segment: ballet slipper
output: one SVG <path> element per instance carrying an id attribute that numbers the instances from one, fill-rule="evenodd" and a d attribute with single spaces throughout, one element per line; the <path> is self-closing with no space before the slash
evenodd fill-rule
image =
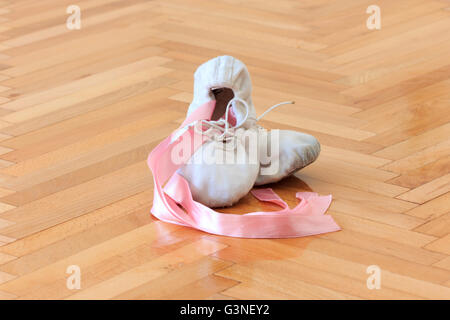
<path id="1" fill-rule="evenodd" d="M 256 123 L 269 112 L 278 107 L 292 102 L 283 102 L 271 107 L 260 116 L 256 118 L 256 112 L 251 98 L 252 86 L 249 73 L 245 65 L 237 59 L 229 56 L 220 56 L 206 62 L 197 69 L 194 75 L 194 96 L 187 113 L 187 118 L 202 105 L 215 100 L 215 105 L 210 121 L 202 121 L 202 129 L 207 128 L 208 132 L 208 142 L 195 152 L 191 160 L 182 167 L 178 171 L 188 182 L 192 191 L 193 199 L 211 207 L 231 206 L 248 193 L 254 185 L 261 185 L 276 182 L 310 164 L 318 157 L 320 150 L 320 145 L 316 138 L 308 134 L 287 130 L 267 131 Z M 205 160 L 215 158 L 218 151 L 227 158 L 248 159 L 237 163 L 230 162 L 224 163 Z M 253 146 L 244 145 L 243 136 L 257 137 L 249 140 L 251 144 L 256 142 L 257 150 L 255 155 Z M 227 144 L 230 139 L 234 140 L 235 149 L 227 151 Z M 180 130 L 173 140 L 182 135 L 184 131 Z M 267 162 L 267 153 L 272 154 Z"/>
<path id="2" fill-rule="evenodd" d="M 201 129 L 208 128 L 206 135 L 208 140 L 194 154 L 188 162 L 177 171 L 188 181 L 192 193 L 193 199 L 210 207 L 219 207 L 230 206 L 234 204 L 251 190 L 259 173 L 259 162 L 257 149 L 247 145 L 244 140 L 253 132 L 257 131 L 252 122 L 255 117 L 255 112 L 251 97 L 251 83 L 247 69 L 241 61 L 229 56 L 220 56 L 208 61 L 200 66 L 194 74 L 194 96 L 187 113 L 187 117 L 204 104 L 214 100 L 215 107 L 210 121 L 203 121 Z M 182 129 L 173 139 L 182 134 Z M 252 154 L 248 153 L 253 150 Z"/>
<path id="3" fill-rule="evenodd" d="M 277 182 L 307 166 L 316 160 L 320 152 L 320 144 L 314 136 L 299 132 L 288 130 L 277 130 L 278 152 L 278 157 L 271 157 L 272 161 L 276 161 L 279 163 L 265 163 L 261 162 L 261 170 L 255 182 L 256 186 Z M 272 130 L 267 132 L 268 138 L 259 144 L 259 158 L 263 159 L 267 158 L 267 150 L 274 149 L 270 137 L 276 130 Z M 268 164 L 272 167 L 267 168 Z"/>

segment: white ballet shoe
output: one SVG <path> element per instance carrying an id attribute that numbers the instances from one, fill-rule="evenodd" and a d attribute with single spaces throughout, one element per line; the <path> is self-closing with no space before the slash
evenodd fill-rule
<path id="1" fill-rule="evenodd" d="M 257 118 L 251 97 L 252 87 L 248 70 L 242 62 L 230 56 L 220 56 L 206 62 L 197 69 L 194 76 L 194 96 L 188 110 L 188 115 L 202 105 L 212 100 L 216 100 L 216 104 L 211 121 L 202 121 L 202 125 L 206 125 L 212 129 L 208 131 L 211 139 L 193 154 L 189 162 L 177 171 L 188 181 L 194 199 L 210 207 L 218 207 L 231 206 L 248 193 L 254 185 L 260 185 L 278 181 L 311 163 L 316 159 L 320 151 L 320 144 L 313 136 L 293 131 L 279 130 L 279 153 L 271 151 L 279 156 L 275 171 L 260 167 L 261 150 L 269 150 L 272 146 L 269 138 L 263 147 L 260 137 L 264 135 L 265 129 L 257 125 L 257 121 L 273 109 L 281 105 L 294 102 L 284 102 L 273 106 Z M 222 150 L 223 155 L 232 156 L 242 160 L 237 162 L 227 163 L 219 163 L 206 160 L 213 158 L 217 150 Z M 247 133 L 252 133 L 257 136 L 256 143 L 258 148 L 253 153 L 251 147 L 244 142 Z M 231 139 L 234 147 L 230 149 L 227 145 Z M 180 133 L 173 136 L 173 141 L 184 131 L 180 129 Z"/>
<path id="2" fill-rule="evenodd" d="M 245 137 L 253 131 L 256 135 L 257 130 L 253 123 L 255 118 L 255 112 L 251 97 L 251 83 L 247 69 L 241 61 L 229 56 L 221 56 L 208 61 L 200 66 L 194 74 L 194 95 L 193 100 L 188 110 L 188 115 L 202 105 L 212 100 L 216 100 L 216 104 L 211 121 L 203 121 L 202 125 L 208 126 L 213 129 L 208 132 L 210 140 L 195 152 L 188 163 L 181 167 L 178 171 L 188 182 L 194 199 L 210 207 L 218 207 L 231 206 L 248 193 L 252 188 L 259 173 L 259 163 L 257 148 L 251 155 L 249 147 L 245 142 Z M 219 163 L 209 160 L 215 158 L 221 151 L 223 155 L 222 159 L 235 159 L 235 161 L 223 161 Z M 177 135 L 172 139 L 176 139 Z"/>
<path id="3" fill-rule="evenodd" d="M 213 139 L 203 144 L 201 148 L 197 150 L 191 158 L 189 163 L 179 169 L 179 173 L 188 181 L 194 200 L 210 207 L 224 207 L 233 205 L 248 193 L 252 188 L 259 173 L 259 159 L 256 157 L 251 158 L 248 145 L 245 142 L 245 138 L 248 134 L 248 131 L 254 131 L 254 129 L 245 130 L 241 128 L 236 131 L 233 135 L 233 141 L 225 143 Z M 216 162 L 219 154 L 220 162 Z M 227 159 L 231 160 L 227 164 Z M 234 144 L 229 147 L 228 144 Z"/>
<path id="4" fill-rule="evenodd" d="M 279 151 L 278 162 L 273 171 L 268 170 L 264 170 L 268 164 L 261 163 L 261 171 L 255 182 L 256 186 L 277 182 L 305 167 L 316 160 L 320 152 L 320 144 L 314 136 L 299 132 L 287 130 L 278 130 L 278 135 Z M 263 146 L 259 146 L 260 155 L 259 156 L 260 159 L 266 159 L 266 150 L 271 150 L 271 139 L 268 139 L 262 143 L 267 143 L 267 147 Z M 269 137 L 274 130 L 268 132 Z"/>
<path id="5" fill-rule="evenodd" d="M 230 56 L 219 56 L 208 61 L 199 66 L 194 75 L 194 91 L 193 100 L 189 106 L 187 115 L 189 115 L 200 106 L 212 100 L 216 100 L 216 109 L 211 120 L 217 120 L 223 116 L 228 102 L 234 97 L 245 102 L 247 106 L 236 100 L 232 102 L 231 109 L 236 119 L 236 123 L 242 123 L 242 127 L 247 129 L 255 125 L 256 114 L 251 95 L 252 91 L 252 86 L 248 70 L 244 64 L 239 60 Z"/>

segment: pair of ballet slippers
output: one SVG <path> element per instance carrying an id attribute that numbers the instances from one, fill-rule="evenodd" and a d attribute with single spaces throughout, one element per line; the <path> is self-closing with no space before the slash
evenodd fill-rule
<path id="1" fill-rule="evenodd" d="M 308 134 L 287 130 L 267 130 L 258 125 L 258 120 L 262 117 L 257 117 L 251 96 L 252 86 L 248 70 L 242 62 L 230 56 L 219 56 L 202 64 L 196 71 L 194 77 L 194 96 L 188 110 L 187 117 L 204 104 L 215 100 L 215 106 L 211 119 L 202 121 L 196 129 L 207 139 L 178 171 L 188 182 L 192 193 L 193 199 L 209 207 L 223 207 L 233 205 L 248 193 L 253 187 L 276 182 L 292 174 L 316 160 L 320 151 L 320 145 L 316 138 Z M 285 103 L 281 103 L 270 108 L 269 111 Z"/>

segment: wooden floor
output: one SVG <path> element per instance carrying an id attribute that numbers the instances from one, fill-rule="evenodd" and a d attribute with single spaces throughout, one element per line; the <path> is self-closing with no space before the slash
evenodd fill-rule
<path id="1" fill-rule="evenodd" d="M 0 0 L 0 299 L 76 298 L 123 299 L 245 299 L 249 298 L 364 299 L 450 299 L 450 2 L 446 0 L 279 0 L 275 1 L 205 0 Z M 281 107 L 269 114 L 261 124 L 269 128 L 295 129 L 313 134 L 322 142 L 322 153 L 317 162 L 273 188 L 293 206 L 295 191 L 310 190 L 335 197 L 329 211 L 344 230 L 338 232 L 305 238 L 276 240 L 247 240 L 214 236 L 183 227 L 163 223 L 151 217 L 153 181 L 145 162 L 148 152 L 182 122 L 192 95 L 194 69 L 202 62 L 221 54 L 231 54 L 246 63 L 252 76 L 257 114 L 278 101 L 295 100 L 295 105 Z M 73 4 L 81 6 L 81 30 L 66 29 L 66 7 Z M 381 30 L 368 30 L 366 8 L 374 3 L 381 7 Z M 73 264 L 81 268 L 81 290 L 68 290 L 66 269 Z M 236 206 L 222 211 L 241 214 L 258 208 L 269 209 L 248 196 Z M 368 267 L 375 264 L 381 271 L 381 289 L 367 288 Z"/>

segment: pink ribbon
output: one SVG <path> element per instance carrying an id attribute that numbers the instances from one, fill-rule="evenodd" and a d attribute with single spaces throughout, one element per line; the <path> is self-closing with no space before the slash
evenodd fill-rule
<path id="1" fill-rule="evenodd" d="M 299 192 L 295 195 L 301 202 L 292 209 L 271 189 L 254 189 L 250 192 L 261 201 L 273 203 L 281 207 L 280 211 L 262 212 L 254 212 L 241 215 L 220 213 L 192 199 L 192 195 L 187 181 L 175 171 L 183 164 L 175 164 L 171 158 L 172 149 L 179 143 L 186 139 L 194 140 L 195 131 L 191 127 L 171 144 L 171 135 L 162 141 L 149 155 L 147 163 L 153 174 L 154 184 L 154 199 L 151 211 L 154 216 L 162 221 L 190 227 L 213 234 L 235 237 L 250 238 L 286 238 L 307 236 L 341 230 L 332 217 L 324 214 L 330 205 L 332 199 L 331 195 L 323 196 L 310 192 Z M 215 106 L 215 101 L 210 101 L 200 107 L 187 118 L 181 127 L 184 127 L 196 120 L 210 120 Z M 200 145 L 192 148 L 192 155 Z"/>

